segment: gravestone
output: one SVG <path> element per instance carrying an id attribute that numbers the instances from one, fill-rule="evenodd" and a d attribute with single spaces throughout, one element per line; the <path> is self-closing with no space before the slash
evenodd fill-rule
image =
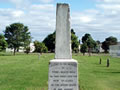
<path id="1" fill-rule="evenodd" d="M 107 67 L 109 67 L 110 63 L 109 64 L 109 59 L 107 59 Z"/>
<path id="2" fill-rule="evenodd" d="M 100 57 L 100 59 L 99 63 L 100 65 L 102 61 Z"/>
<path id="3" fill-rule="evenodd" d="M 38 53 L 38 60 L 40 60 L 40 53 Z"/>
<path id="4" fill-rule="evenodd" d="M 76 60 L 72 59 L 71 44 L 71 39 L 70 22 L 70 14 L 69 5 L 67 4 L 57 4 L 56 21 L 56 36 L 55 53 L 55 59 L 50 61 L 49 64 L 49 81 L 48 90 L 78 90 L 78 64 Z"/>

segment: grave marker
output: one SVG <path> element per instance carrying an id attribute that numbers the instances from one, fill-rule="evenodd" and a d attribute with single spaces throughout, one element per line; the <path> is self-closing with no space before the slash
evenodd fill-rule
<path id="1" fill-rule="evenodd" d="M 69 5 L 67 4 L 57 4 L 56 21 L 56 36 L 55 53 L 55 59 L 50 61 L 49 66 L 49 83 L 48 90 L 78 90 L 78 64 L 76 60 L 72 59 L 71 46 L 71 39 L 70 22 L 70 14 Z"/>
<path id="2" fill-rule="evenodd" d="M 99 63 L 100 65 L 102 61 L 100 57 L 100 59 Z"/>
<path id="3" fill-rule="evenodd" d="M 110 63 L 109 64 L 109 59 L 107 59 L 107 67 L 109 67 Z"/>

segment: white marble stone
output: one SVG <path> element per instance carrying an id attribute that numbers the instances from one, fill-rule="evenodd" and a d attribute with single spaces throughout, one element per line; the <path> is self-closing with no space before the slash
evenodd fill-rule
<path id="1" fill-rule="evenodd" d="M 50 61 L 49 64 L 49 77 L 48 90 L 78 90 L 78 65 L 77 61 L 72 59 L 71 46 L 71 38 L 70 23 L 69 19 L 70 19 L 69 5 L 67 4 L 57 4 L 56 23 L 56 38 L 55 55 L 55 59 Z"/>
<path id="2" fill-rule="evenodd" d="M 78 66 L 76 65 L 78 65 L 76 60 L 70 59 L 53 59 L 55 60 L 51 60 L 49 66 L 49 85 L 48 89 L 49 88 L 48 90 L 78 90 L 78 73 L 77 75 L 78 71 Z"/>
<path id="3" fill-rule="evenodd" d="M 56 37 L 55 52 L 55 58 L 58 59 L 70 59 L 72 58 L 71 49 L 71 38 L 70 23 L 70 18 L 69 5 L 67 4 L 57 4 L 56 20 Z"/>

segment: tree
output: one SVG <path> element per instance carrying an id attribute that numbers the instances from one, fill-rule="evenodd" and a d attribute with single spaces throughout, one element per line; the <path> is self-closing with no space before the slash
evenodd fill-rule
<path id="1" fill-rule="evenodd" d="M 14 56 L 17 49 L 18 51 L 19 49 L 19 47 L 22 46 L 27 46 L 30 42 L 31 39 L 30 32 L 28 32 L 28 27 L 23 25 L 22 23 L 14 23 L 9 26 L 7 26 L 4 32 L 4 35 L 7 41 L 8 45 L 9 48 L 13 48 L 14 50 Z"/>
<path id="2" fill-rule="evenodd" d="M 105 53 L 108 53 L 109 48 L 109 44 L 108 41 L 104 41 L 103 43 L 102 41 L 102 48 L 103 48 Z"/>
<path id="3" fill-rule="evenodd" d="M 30 46 L 31 40 L 31 36 L 29 30 L 27 26 L 24 26 L 24 28 L 22 34 L 22 38 L 23 46 L 25 49 L 28 48 L 29 44 Z"/>
<path id="4" fill-rule="evenodd" d="M 88 39 L 89 37 L 90 39 L 91 35 L 87 33 L 82 37 L 82 43 L 86 42 Z"/>
<path id="5" fill-rule="evenodd" d="M 71 48 L 72 46 L 72 51 L 77 53 L 78 51 L 79 53 L 79 48 L 78 50 L 79 44 L 78 37 L 76 36 L 74 31 L 75 30 L 71 29 L 71 46 L 72 44 Z"/>
<path id="6" fill-rule="evenodd" d="M 46 47 L 47 45 L 48 51 L 53 52 L 55 51 L 55 32 L 53 33 L 48 35 L 43 41 L 43 42 L 45 45 Z"/>
<path id="7" fill-rule="evenodd" d="M 48 50 L 44 43 L 42 43 L 36 40 L 35 42 L 34 40 L 35 52 L 43 53 L 46 53 Z"/>
<path id="8" fill-rule="evenodd" d="M 83 54 L 84 56 L 86 51 L 87 53 L 87 44 L 85 43 L 84 42 L 81 46 L 80 52 L 81 51 Z"/>
<path id="9" fill-rule="evenodd" d="M 102 42 L 102 48 L 103 48 L 105 53 L 108 53 L 109 47 L 111 45 L 116 45 L 117 43 L 117 38 L 112 36 L 111 36 L 107 38 L 106 38 L 104 42 Z"/>
<path id="10" fill-rule="evenodd" d="M 5 39 L 4 35 L 0 34 L 0 51 L 5 50 L 7 46 L 7 43 Z"/>
<path id="11" fill-rule="evenodd" d="M 87 45 L 89 56 L 92 54 L 90 54 L 92 51 L 92 49 L 96 48 L 97 44 L 93 39 L 90 34 L 86 33 L 88 34 L 86 34 L 82 37 L 82 41 L 83 45 L 85 42 Z"/>
<path id="12" fill-rule="evenodd" d="M 106 37 L 106 41 L 108 41 L 110 45 L 114 45 L 117 44 L 117 38 L 112 36 L 111 36 L 107 38 Z"/>
<path id="13" fill-rule="evenodd" d="M 71 29 L 71 33 L 74 34 L 75 34 L 74 29 Z"/>
<path id="14" fill-rule="evenodd" d="M 25 52 L 27 54 L 31 53 L 30 52 L 30 47 L 26 47 Z"/>
<path id="15" fill-rule="evenodd" d="M 95 42 L 98 44 L 102 43 L 98 40 Z"/>

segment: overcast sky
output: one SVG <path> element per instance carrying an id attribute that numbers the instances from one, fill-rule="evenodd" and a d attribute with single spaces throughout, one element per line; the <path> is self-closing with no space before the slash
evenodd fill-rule
<path id="1" fill-rule="evenodd" d="M 115 36 L 120 42 L 120 0 L 0 0 L 0 32 L 1 34 L 7 25 L 17 22 L 20 22 L 28 26 L 30 31 L 33 38 L 33 40 L 37 40 L 41 41 L 49 34 L 54 32 L 55 28 L 55 24 L 56 20 L 55 21 L 56 15 L 56 3 L 68 3 L 70 4 L 71 16 L 71 28 L 73 28 L 75 30 L 76 34 L 79 38 L 80 39 L 85 33 L 89 33 L 92 35 L 93 39 L 103 41 L 108 37 L 111 36 Z"/>

